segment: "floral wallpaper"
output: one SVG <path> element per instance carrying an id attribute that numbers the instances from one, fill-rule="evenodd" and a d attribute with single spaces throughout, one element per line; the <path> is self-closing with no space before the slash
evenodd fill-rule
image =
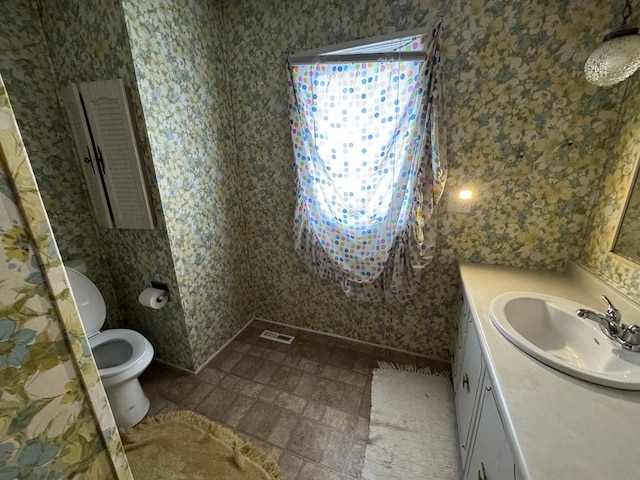
<path id="1" fill-rule="evenodd" d="M 134 116 L 141 154 L 157 225 L 154 230 L 108 229 L 96 226 L 99 245 L 107 263 L 109 273 L 116 288 L 115 299 L 120 319 L 113 327 L 131 328 L 140 332 L 153 344 L 157 358 L 188 369 L 195 368 L 188 338 L 171 249 L 164 221 L 164 216 L 147 139 L 122 6 L 118 0 L 62 0 L 54 2 L 38 1 L 44 31 L 59 89 L 70 83 L 116 78 L 122 78 L 127 86 L 131 109 Z M 137 301 L 138 294 L 154 280 L 168 283 L 172 299 L 161 311 L 142 307 Z M 77 177 L 68 181 L 83 182 Z"/>
<path id="2" fill-rule="evenodd" d="M 244 202 L 250 206 L 246 236 L 253 281 L 252 292 L 255 316 L 447 359 L 457 279 L 457 259 L 541 269 L 562 270 L 568 258 L 578 255 L 587 230 L 594 188 L 599 183 L 607 151 L 606 138 L 611 134 L 623 88 L 599 89 L 586 83 L 582 72 L 583 62 L 608 29 L 619 23 L 612 2 L 511 2 L 491 0 L 440 2 L 425 0 L 392 1 L 382 0 L 328 2 L 313 0 L 266 1 L 230 0 L 224 2 L 225 33 L 231 61 L 228 66 L 236 123 L 236 146 L 244 177 Z M 386 33 L 391 28 L 399 31 L 431 25 L 441 13 L 444 18 L 443 68 L 447 93 L 449 182 L 438 212 L 438 242 L 434 262 L 424 271 L 422 286 L 409 304 L 370 305 L 352 302 L 336 287 L 313 276 L 293 252 L 294 173 L 287 120 L 285 51 L 295 52 Z M 446 213 L 447 197 L 463 186 L 475 192 L 470 214 Z"/>
<path id="3" fill-rule="evenodd" d="M 609 149 L 605 159 L 608 165 L 593 213 L 590 231 L 585 247 L 579 258 L 580 263 L 607 282 L 615 286 L 636 302 L 640 304 L 640 266 L 618 256 L 609 253 L 613 245 L 618 224 L 622 216 L 628 192 L 631 187 L 640 156 L 640 77 L 637 72 L 628 80 L 622 84 L 626 90 L 626 95 L 620 114 L 618 129 L 608 142 Z M 628 229 L 622 241 L 637 238 L 638 230 Z M 633 224 L 637 225 L 637 210 L 625 224 L 629 227 Z M 637 240 L 634 246 L 637 252 L 638 246 Z"/>
<path id="4" fill-rule="evenodd" d="M 63 257 L 67 260 L 79 258 L 87 262 L 89 270 L 88 276 L 97 284 L 107 304 L 108 324 L 112 327 L 132 328 L 141 332 L 153 343 L 157 358 L 188 369 L 195 369 L 188 337 L 160 200 L 149 150 L 122 8 L 118 1 L 85 1 L 37 2 L 29 0 L 17 0 L 6 5 L 7 16 L 16 22 L 0 22 L 0 71 L 4 76 L 30 151 L 34 144 L 33 164 L 54 229 L 60 240 Z M 57 92 L 70 83 L 122 77 L 128 87 L 131 106 L 137 121 L 137 129 L 157 224 L 153 231 L 103 229 L 94 223 L 80 172 L 75 166 L 77 161 L 65 114 L 58 104 Z M 138 292 L 150 285 L 151 280 L 167 282 L 171 292 L 171 301 L 164 309 L 157 311 L 144 308 L 137 303 Z"/>
<path id="5" fill-rule="evenodd" d="M 70 292 L 60 256 L 3 83 L 0 76 L 0 346 L 0 466 L 0 479 L 56 479 L 60 478 L 125 479 L 132 478 L 120 439 Z"/>
<path id="6" fill-rule="evenodd" d="M 586 83 L 581 69 L 585 59 L 607 31 L 620 23 L 618 6 L 607 0 L 579 3 L 538 1 L 518 3 L 495 0 L 439 2 L 432 0 L 380 0 L 327 2 L 318 0 L 203 1 L 64 0 L 57 2 L 10 2 L 19 26 L 34 29 L 31 40 L 0 59 L 0 67 L 13 87 L 23 78 L 33 85 L 11 97 L 21 112 L 46 111 L 54 125 L 60 113 L 39 104 L 55 105 L 54 93 L 67 83 L 122 76 L 128 86 L 158 224 L 154 231 L 97 230 L 104 267 L 94 260 L 97 275 L 110 276 L 117 289 L 111 297 L 118 311 L 114 324 L 140 330 L 155 346 L 158 358 L 191 370 L 199 367 L 252 317 L 263 318 L 447 359 L 457 282 L 457 259 L 561 271 L 567 259 L 579 256 L 591 269 L 605 271 L 599 240 L 587 239 L 591 227 L 604 219 L 591 211 L 612 211 L 594 200 L 607 160 L 625 85 L 602 90 Z M 422 286 L 411 302 L 372 305 L 350 301 L 338 288 L 311 275 L 294 253 L 292 227 L 295 198 L 295 181 L 287 119 L 285 51 L 299 51 L 432 24 L 441 14 L 444 19 L 444 72 L 447 89 L 449 181 L 438 214 L 436 257 L 423 274 Z M 155 312 L 137 305 L 137 293 L 152 280 L 166 281 L 173 297 L 167 308 Z M 475 192 L 470 214 L 446 213 L 447 197 L 464 186 Z M 45 138 L 43 152 L 55 141 L 26 113 L 22 113 L 26 138 Z M 68 190 L 65 176 L 51 170 L 60 187 L 43 180 L 43 197 L 53 199 L 56 187 Z M 24 66 L 27 61 L 36 66 L 49 61 L 53 86 Z M 69 234 L 71 249 L 84 244 L 84 232 Z M 59 201 L 61 211 L 80 202 L 79 194 Z M 28 16 L 34 4 L 41 15 L 42 26 Z M 49 53 L 36 52 L 39 37 L 45 39 Z M 62 139 L 59 147 L 68 153 L 71 147 Z M 32 102 L 29 93 L 33 89 L 40 100 Z"/>
<path id="7" fill-rule="evenodd" d="M 37 4 L 31 0 L 15 0 L 3 6 L 5 14 L 14 21 L 0 23 L 0 72 L 4 78 L 29 155 L 61 254 L 64 260 L 82 259 L 87 263 L 91 277 L 101 290 L 108 306 L 109 324 L 118 324 L 120 317 L 113 287 L 105 258 L 100 248 L 95 248 L 99 241 L 83 183 L 76 181 L 81 174 L 68 132 L 65 114 L 58 104 L 56 93 L 58 89 L 48 52 Z"/>
<path id="8" fill-rule="evenodd" d="M 240 199 L 243 172 L 237 162 L 234 149 L 235 130 L 225 66 L 229 64 L 226 41 L 219 33 L 222 23 L 219 6 L 207 1 L 132 1 L 124 0 L 124 6 L 145 120 L 150 142 L 179 289 L 195 365 L 201 365 L 251 320 L 251 271 L 245 259 L 246 236 L 243 231 L 247 208 Z"/>

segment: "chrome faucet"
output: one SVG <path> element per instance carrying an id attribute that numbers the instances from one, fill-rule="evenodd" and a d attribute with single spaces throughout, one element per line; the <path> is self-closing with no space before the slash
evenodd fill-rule
<path id="1" fill-rule="evenodd" d="M 607 303 L 606 316 L 590 310 L 582 309 L 578 309 L 576 312 L 579 317 L 588 319 L 594 321 L 600 325 L 604 333 L 611 338 L 617 338 L 622 333 L 621 324 L 621 313 L 612 304 L 607 297 L 603 295 L 601 298 Z"/>
<path id="2" fill-rule="evenodd" d="M 585 318 L 594 321 L 599 324 L 603 333 L 615 343 L 628 350 L 636 352 L 640 351 L 640 326 L 633 324 L 627 326 L 621 322 L 621 314 L 619 310 L 614 307 L 607 297 L 603 295 L 601 298 L 607 303 L 607 309 L 605 315 L 590 310 L 582 309 L 577 309 L 576 314 L 581 318 Z"/>

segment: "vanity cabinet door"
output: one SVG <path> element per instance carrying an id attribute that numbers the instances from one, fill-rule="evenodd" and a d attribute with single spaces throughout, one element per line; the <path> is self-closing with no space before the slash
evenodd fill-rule
<path id="1" fill-rule="evenodd" d="M 515 479 L 515 462 L 505 434 L 494 396 L 490 380 L 485 373 L 479 404 L 480 411 L 475 437 L 466 472 L 465 480 L 508 480 Z"/>
<path id="2" fill-rule="evenodd" d="M 473 325 L 469 325 L 463 359 L 458 378 L 455 399 L 463 466 L 466 465 L 467 458 L 471 436 L 473 415 L 475 402 L 483 370 L 483 361 L 479 341 L 475 329 Z"/>
<path id="3" fill-rule="evenodd" d="M 454 326 L 455 337 L 452 354 L 452 362 L 451 360 L 454 390 L 457 390 L 458 377 L 463 359 L 463 355 L 466 338 L 468 331 L 468 327 L 471 320 L 469 304 L 465 300 L 462 290 L 458 291 L 458 297 L 456 307 L 456 322 Z"/>

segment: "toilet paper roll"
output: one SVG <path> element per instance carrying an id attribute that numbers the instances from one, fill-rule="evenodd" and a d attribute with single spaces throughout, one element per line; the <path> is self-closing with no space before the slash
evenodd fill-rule
<path id="1" fill-rule="evenodd" d="M 154 309 L 159 309 L 165 306 L 168 300 L 168 292 L 160 289 L 154 288 L 147 288 L 141 292 L 138 298 L 139 303 L 146 307 Z"/>

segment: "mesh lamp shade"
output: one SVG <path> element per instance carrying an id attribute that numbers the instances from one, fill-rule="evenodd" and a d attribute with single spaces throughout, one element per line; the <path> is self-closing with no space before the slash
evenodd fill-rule
<path id="1" fill-rule="evenodd" d="M 610 86 L 620 82 L 624 80 L 634 73 L 640 66 L 640 35 L 637 34 L 637 29 L 633 29 L 636 33 L 617 35 L 607 39 L 590 55 L 585 64 L 584 69 L 587 81 L 595 85 L 603 87 Z"/>

